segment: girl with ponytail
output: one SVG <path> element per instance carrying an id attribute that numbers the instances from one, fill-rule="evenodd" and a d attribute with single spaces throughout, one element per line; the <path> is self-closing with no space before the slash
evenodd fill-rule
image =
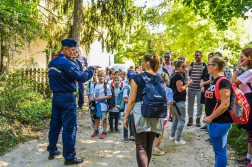
<path id="1" fill-rule="evenodd" d="M 153 118 L 143 117 L 141 112 L 141 108 L 142 94 L 145 87 L 145 82 L 143 79 L 143 74 L 138 74 L 140 75 L 136 75 L 132 78 L 131 85 L 130 98 L 129 98 L 125 116 L 124 121 L 124 126 L 126 129 L 128 128 L 127 123 L 128 123 L 127 119 L 132 111 L 131 122 L 135 137 L 137 162 L 139 167 L 148 167 L 151 159 L 153 143 L 156 135 L 161 135 L 163 130 L 164 119 L 160 118 Z M 144 72 L 144 78 L 153 83 L 159 78 L 161 86 L 165 91 L 166 87 L 165 81 L 158 75 L 157 76 L 157 72 L 160 66 L 159 57 L 151 54 L 148 54 L 143 57 L 142 64 L 142 69 Z"/>

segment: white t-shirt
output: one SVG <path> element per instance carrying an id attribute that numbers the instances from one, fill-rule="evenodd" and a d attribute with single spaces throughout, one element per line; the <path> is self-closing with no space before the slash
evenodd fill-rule
<path id="1" fill-rule="evenodd" d="M 128 91 L 126 87 L 123 91 L 123 99 L 125 96 L 128 100 L 130 96 L 130 91 L 128 96 Z M 127 107 L 127 103 L 125 103 L 125 106 L 124 113 L 126 113 Z M 126 85 L 130 88 L 131 90 L 131 86 L 130 85 Z M 131 112 L 132 114 L 132 111 Z"/>
<path id="2" fill-rule="evenodd" d="M 245 71 L 243 74 L 238 77 L 238 79 L 244 84 L 239 85 L 239 89 L 245 94 L 247 93 L 251 93 L 252 92 L 250 88 L 247 84 L 247 83 L 252 85 L 252 69 L 248 69 L 250 70 Z"/>
<path id="3" fill-rule="evenodd" d="M 120 90 L 119 86 L 118 89 L 114 89 L 115 95 L 115 103 L 116 105 L 118 95 L 120 91 Z M 118 108 L 117 107 L 117 106 L 113 108 L 111 112 L 119 112 Z"/>
<path id="4" fill-rule="evenodd" d="M 124 88 L 127 84 L 128 86 L 128 82 L 126 77 L 125 80 L 121 81 L 123 82 L 123 86 Z"/>
<path id="5" fill-rule="evenodd" d="M 90 92 L 94 95 L 94 99 L 98 98 L 99 97 L 105 97 L 104 86 L 104 84 L 100 85 L 97 83 L 95 87 L 93 85 L 92 90 L 94 91 Z M 111 90 L 109 85 L 107 83 L 107 96 L 111 96 L 112 94 Z M 107 105 L 103 103 L 101 103 L 101 111 L 107 111 Z M 95 102 L 98 103 L 98 101 Z"/>

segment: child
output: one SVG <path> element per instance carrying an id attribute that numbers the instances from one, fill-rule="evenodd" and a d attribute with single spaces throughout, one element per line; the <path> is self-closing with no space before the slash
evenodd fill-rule
<path id="1" fill-rule="evenodd" d="M 166 126 L 168 122 L 168 110 L 170 104 L 170 106 L 172 105 L 174 100 L 173 99 L 173 93 L 171 88 L 167 87 L 166 88 L 166 93 L 167 101 L 169 104 L 167 107 L 167 117 L 165 118 L 164 119 L 164 126 L 163 131 L 161 136 L 158 137 L 160 138 L 155 138 L 155 146 L 153 151 L 153 155 L 165 155 L 165 151 L 163 149 L 159 148 L 159 147 L 161 143 L 162 139 Z M 163 72 L 159 75 L 164 79 L 166 86 L 169 81 L 167 74 L 166 74 Z"/>
<path id="2" fill-rule="evenodd" d="M 116 76 L 120 76 L 120 71 L 117 71 L 113 74 Z"/>
<path id="3" fill-rule="evenodd" d="M 127 77 L 129 81 L 128 85 L 126 86 L 125 87 L 123 93 L 123 101 L 125 102 L 125 106 L 124 113 L 126 113 L 127 106 L 128 100 L 130 96 L 130 91 L 132 78 L 136 75 L 135 72 L 131 71 L 127 73 Z M 127 130 L 124 126 L 124 142 L 127 143 L 128 143 L 128 139 L 133 140 L 135 140 L 134 133 L 132 129 L 131 122 L 131 114 L 132 114 L 131 112 L 128 118 L 128 124 L 130 132 L 130 137 L 128 137 L 128 128 Z"/>
<path id="4" fill-rule="evenodd" d="M 114 81 L 114 87 L 113 85 L 111 89 L 112 91 L 112 96 L 110 100 L 109 109 L 110 114 L 109 117 L 110 131 L 112 132 L 116 132 L 120 133 L 120 130 L 118 128 L 118 121 L 120 112 L 119 111 L 116 105 L 117 99 L 119 93 L 122 88 L 119 87 L 120 79 L 118 76 L 114 76 L 113 83 Z M 113 129 L 113 117 L 115 120 L 115 129 Z"/>
<path id="5" fill-rule="evenodd" d="M 92 78 L 92 81 L 89 81 L 86 93 L 88 97 L 88 101 L 90 104 L 91 100 L 91 90 L 94 85 L 94 84 L 98 82 L 97 76 L 98 74 L 98 70 L 95 70 Z M 92 127 L 93 128 L 95 124 L 95 120 L 91 111 L 90 109 L 90 114 L 92 122 L 91 128 Z"/>
<path id="6" fill-rule="evenodd" d="M 113 79 L 115 72 L 112 70 L 110 70 L 109 73 L 109 79 L 107 83 L 112 84 L 110 83 L 114 80 Z"/>
<path id="7" fill-rule="evenodd" d="M 106 83 L 104 83 L 105 75 L 105 74 L 104 70 L 100 70 L 102 71 L 99 71 L 98 76 L 99 82 L 93 86 L 92 96 L 92 100 L 95 100 L 96 104 L 97 112 L 98 113 L 94 114 L 95 122 L 95 130 L 93 134 L 90 136 L 92 137 L 96 136 L 99 132 L 98 127 L 100 122 L 100 118 L 103 122 L 103 132 L 101 136 L 100 135 L 100 139 L 104 139 L 107 135 L 106 129 L 107 127 L 107 110 L 108 112 L 107 103 L 107 99 L 110 99 L 112 94 L 109 85 Z"/>
<path id="8" fill-rule="evenodd" d="M 128 83 L 126 76 L 126 72 L 124 71 L 122 71 L 120 75 L 121 79 L 123 83 L 123 86 L 126 86 Z"/>
<path id="9" fill-rule="evenodd" d="M 106 73 L 105 82 L 108 83 L 110 77 L 109 76 L 109 71 L 110 71 L 109 67 L 106 67 Z"/>

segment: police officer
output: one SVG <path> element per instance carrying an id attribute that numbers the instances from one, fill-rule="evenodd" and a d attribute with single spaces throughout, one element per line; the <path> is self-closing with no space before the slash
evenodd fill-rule
<path id="1" fill-rule="evenodd" d="M 70 59 L 72 55 L 76 53 L 76 46 L 77 42 L 72 39 L 65 39 L 61 41 L 62 45 L 61 52 L 57 57 L 50 61 L 49 66 L 48 75 L 49 73 L 49 81 L 50 87 L 53 92 L 52 107 L 52 112 L 50 125 L 49 138 L 49 145 L 47 149 L 49 153 L 49 160 L 53 159 L 61 153 L 56 146 L 61 128 L 63 127 L 62 140 L 63 138 L 63 156 L 65 159 L 65 165 L 70 165 L 82 163 L 84 159 L 78 159 L 75 157 L 76 153 L 75 149 L 77 125 L 77 110 L 76 99 L 74 93 L 76 90 L 75 82 L 85 82 L 89 80 L 93 75 L 94 69 L 98 68 L 98 66 L 89 67 L 86 71 L 82 73 Z"/>

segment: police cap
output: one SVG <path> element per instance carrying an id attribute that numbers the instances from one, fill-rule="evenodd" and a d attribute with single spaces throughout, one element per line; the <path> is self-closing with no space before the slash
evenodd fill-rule
<path id="1" fill-rule="evenodd" d="M 62 45 L 63 46 L 76 47 L 77 43 L 74 39 L 68 38 L 66 39 L 65 39 L 61 41 Z"/>

